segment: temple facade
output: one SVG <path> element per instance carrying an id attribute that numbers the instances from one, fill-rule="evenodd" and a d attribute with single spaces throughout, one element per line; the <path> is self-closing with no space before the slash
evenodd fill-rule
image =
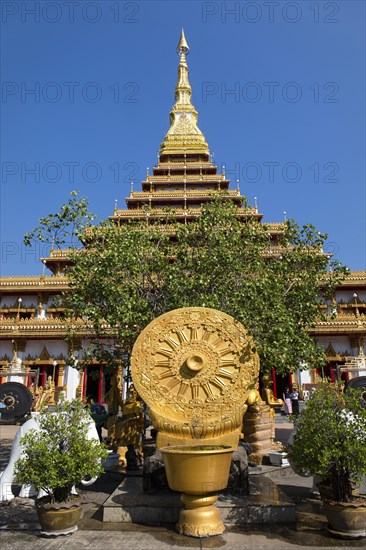
<path id="1" fill-rule="evenodd" d="M 78 355 L 85 360 L 82 350 L 87 348 L 88 328 L 82 320 L 74 322 L 71 328 L 63 310 L 54 303 L 56 296 L 68 289 L 67 270 L 69 255 L 68 250 L 52 250 L 49 257 L 41 259 L 51 274 L 32 277 L 0 277 L 1 300 L 0 305 L 0 382 L 14 381 L 23 383 L 30 387 L 52 386 L 56 397 L 62 390 L 70 398 L 75 395 L 88 397 L 94 401 L 103 402 L 110 387 L 110 379 L 105 376 L 104 365 L 91 358 L 83 374 L 69 364 L 68 358 L 72 355 L 77 360 Z M 170 115 L 170 127 L 160 147 L 158 161 L 151 174 L 147 173 L 140 192 L 132 188 L 126 200 L 127 209 L 114 209 L 109 221 L 120 226 L 131 220 L 156 221 L 165 219 L 168 208 L 177 222 L 186 224 L 198 218 L 202 204 L 212 200 L 213 195 L 225 191 L 223 198 L 239 206 L 238 215 L 244 220 L 252 217 L 261 223 L 263 216 L 256 207 L 247 207 L 238 186 L 233 190 L 224 172 L 220 173 L 213 161 L 205 138 L 198 125 L 198 114 L 191 101 L 192 92 L 189 80 L 187 59 L 189 48 L 182 30 L 177 50 L 179 57 L 178 76 L 175 92 L 175 102 Z M 309 331 L 325 349 L 329 365 L 317 371 L 299 371 L 284 378 L 272 373 L 275 396 L 281 396 L 284 387 L 296 383 L 305 390 L 325 376 L 334 379 L 337 375 L 345 378 L 366 373 L 364 346 L 366 331 L 366 272 L 353 272 L 337 289 L 332 301 L 322 306 L 328 318 Z M 281 253 L 276 243 L 284 228 L 284 223 L 266 223 L 269 241 L 268 256 Z"/>

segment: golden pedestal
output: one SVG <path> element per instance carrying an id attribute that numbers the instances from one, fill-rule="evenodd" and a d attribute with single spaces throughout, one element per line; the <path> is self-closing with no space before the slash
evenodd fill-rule
<path id="1" fill-rule="evenodd" d="M 212 505 L 218 500 L 218 495 L 210 495 L 199 497 L 183 493 L 181 496 L 181 500 L 185 507 L 180 513 L 179 520 L 176 527 L 179 534 L 196 537 L 204 537 L 218 535 L 223 533 L 225 529 L 220 512 L 217 507 Z"/>
<path id="2" fill-rule="evenodd" d="M 214 505 L 218 498 L 217 493 L 227 486 L 233 449 L 232 447 L 221 445 L 216 446 L 198 445 L 177 445 L 160 449 L 163 456 L 169 487 L 173 490 L 182 492 L 181 501 L 185 506 L 180 513 L 177 530 L 180 534 L 197 537 L 206 537 L 220 534 L 225 531 L 220 512 Z"/>

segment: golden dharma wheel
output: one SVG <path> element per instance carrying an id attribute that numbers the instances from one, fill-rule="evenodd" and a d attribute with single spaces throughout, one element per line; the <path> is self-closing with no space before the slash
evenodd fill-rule
<path id="1" fill-rule="evenodd" d="M 254 343 L 244 327 L 232 317 L 222 312 L 210 308 L 191 307 L 171 311 L 155 319 L 142 331 L 135 343 L 131 358 L 131 371 L 134 384 L 138 392 L 150 408 L 150 413 L 155 426 L 159 431 L 170 433 L 179 438 L 216 438 L 238 429 L 241 425 L 247 397 L 250 391 L 258 385 L 259 360 L 254 348 Z"/>

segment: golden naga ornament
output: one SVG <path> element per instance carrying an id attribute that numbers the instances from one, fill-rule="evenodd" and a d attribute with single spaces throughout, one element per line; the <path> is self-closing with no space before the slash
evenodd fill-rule
<path id="1" fill-rule="evenodd" d="M 158 431 L 157 446 L 192 443 L 192 439 L 203 439 L 207 442 L 237 445 L 241 431 L 242 419 L 247 407 L 245 403 L 252 389 L 258 385 L 259 359 L 254 349 L 254 343 L 243 326 L 232 317 L 222 312 L 210 308 L 191 307 L 171 311 L 155 319 L 141 332 L 133 348 L 131 359 L 131 371 L 134 384 L 138 392 L 150 408 L 150 414 L 155 427 Z"/>

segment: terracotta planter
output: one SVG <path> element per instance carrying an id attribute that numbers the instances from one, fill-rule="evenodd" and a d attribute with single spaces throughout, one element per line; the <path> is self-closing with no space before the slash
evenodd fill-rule
<path id="1" fill-rule="evenodd" d="M 224 527 L 220 512 L 214 505 L 218 497 L 216 493 L 227 487 L 233 450 L 231 446 L 219 445 L 178 445 L 159 449 L 163 456 L 169 487 L 173 490 L 182 492 L 181 500 L 185 507 L 181 510 L 177 527 L 178 533 L 196 537 L 206 537 L 223 533 Z"/>
<path id="2" fill-rule="evenodd" d="M 362 499 L 360 498 L 353 502 L 343 503 L 345 502 L 323 501 L 323 509 L 328 521 L 328 529 L 331 533 L 341 537 L 350 538 L 357 538 L 366 537 L 366 499 Z"/>
<path id="3" fill-rule="evenodd" d="M 77 524 L 81 517 L 82 509 L 82 505 L 80 500 L 72 500 L 74 501 L 64 503 L 44 504 L 41 501 L 36 503 L 36 508 L 39 521 L 41 528 L 41 534 L 48 536 L 67 535 L 73 533 L 78 529 Z"/>

